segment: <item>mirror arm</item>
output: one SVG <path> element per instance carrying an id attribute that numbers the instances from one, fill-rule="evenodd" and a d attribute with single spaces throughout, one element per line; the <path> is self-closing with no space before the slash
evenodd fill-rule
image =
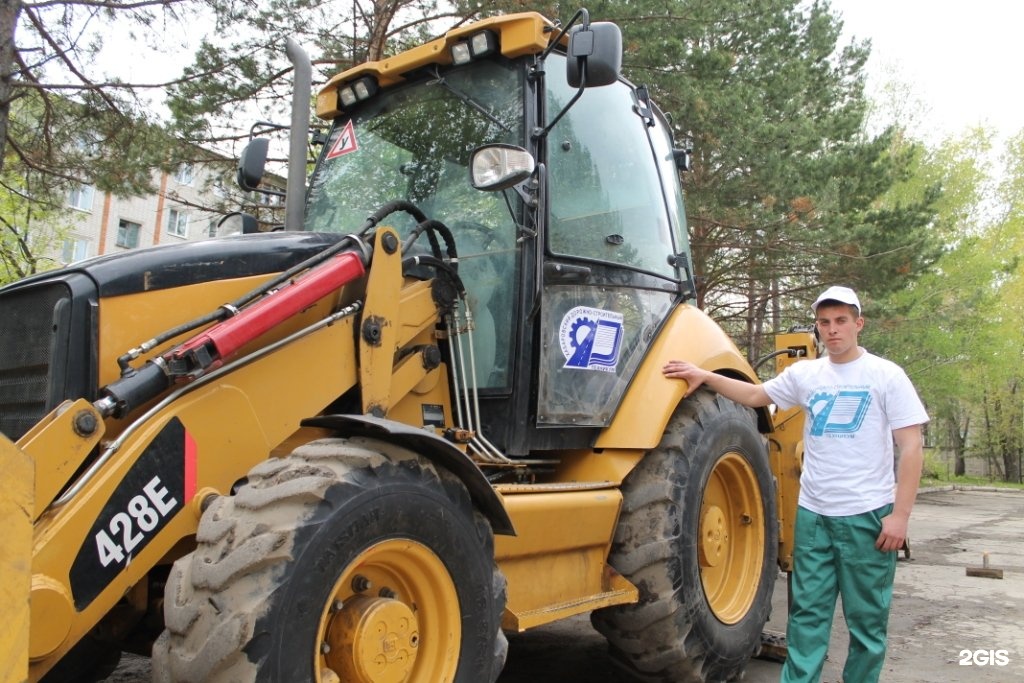
<path id="1" fill-rule="evenodd" d="M 680 292 L 684 299 L 696 298 L 696 284 L 691 265 L 689 260 L 685 252 L 669 255 L 668 262 L 671 266 L 682 270 L 685 277 L 678 281 L 680 286 Z"/>
<path id="2" fill-rule="evenodd" d="M 268 121 L 257 121 L 250 127 L 249 136 L 250 140 L 264 133 L 267 133 L 279 130 L 284 130 L 289 127 L 286 125 L 278 124 Z"/>
<path id="3" fill-rule="evenodd" d="M 547 47 L 540 56 L 540 60 L 543 61 L 565 36 L 569 30 L 582 15 L 582 25 L 584 30 L 588 29 L 590 24 L 589 13 L 586 8 L 580 8 L 571 18 L 565 26 L 559 33 L 554 40 L 550 41 Z"/>
<path id="4" fill-rule="evenodd" d="M 535 129 L 531 137 L 535 140 L 545 138 L 550 131 L 560 120 L 574 105 L 583 94 L 586 87 L 587 75 L 586 60 L 582 60 L 580 75 L 580 86 L 576 93 L 549 124 L 544 129 Z"/>

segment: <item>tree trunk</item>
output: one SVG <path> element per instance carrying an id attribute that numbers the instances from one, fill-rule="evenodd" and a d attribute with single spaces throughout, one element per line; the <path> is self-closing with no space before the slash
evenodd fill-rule
<path id="1" fill-rule="evenodd" d="M 3 173 L 10 111 L 13 94 L 13 86 L 14 76 L 18 70 L 15 64 L 15 34 L 18 20 L 22 7 L 22 0 L 1 0 L 0 5 L 0 173 Z"/>
<path id="2" fill-rule="evenodd" d="M 962 476 L 966 474 L 966 459 L 965 454 L 967 437 L 969 429 L 970 418 L 968 414 L 964 419 L 963 429 L 961 429 L 958 416 L 954 416 L 950 423 L 950 430 L 954 440 L 954 473 L 958 476 Z"/>
<path id="3" fill-rule="evenodd" d="M 397 0 L 374 0 L 373 5 L 374 9 L 371 21 L 367 51 L 367 60 L 372 61 L 383 59 L 386 49 L 388 32 L 401 2 Z"/>

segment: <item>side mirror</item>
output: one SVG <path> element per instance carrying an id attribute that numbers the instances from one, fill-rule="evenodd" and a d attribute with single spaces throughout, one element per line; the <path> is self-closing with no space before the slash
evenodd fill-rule
<path id="1" fill-rule="evenodd" d="M 687 149 L 674 148 L 672 152 L 675 163 L 678 169 L 682 171 L 688 171 L 692 170 L 691 155 L 693 150 Z"/>
<path id="2" fill-rule="evenodd" d="M 217 237 L 241 234 L 251 234 L 260 232 L 259 223 L 255 216 L 246 213 L 235 211 L 225 215 L 217 222 Z"/>
<path id="3" fill-rule="evenodd" d="M 567 58 L 567 82 L 572 88 L 605 86 L 616 82 L 621 72 L 623 49 L 621 31 L 616 24 L 609 22 L 596 22 L 591 24 L 574 26 L 569 31 L 569 42 Z"/>
<path id="4" fill-rule="evenodd" d="M 527 150 L 516 146 L 501 144 L 494 144 L 481 147 L 473 151 L 469 162 L 472 186 L 481 191 L 501 191 L 522 182 L 531 176 L 535 168 L 535 160 Z"/>
<path id="5" fill-rule="evenodd" d="M 264 137 L 254 137 L 243 149 L 239 158 L 237 173 L 237 183 L 243 191 L 256 191 L 264 174 L 269 144 L 269 139 Z"/>

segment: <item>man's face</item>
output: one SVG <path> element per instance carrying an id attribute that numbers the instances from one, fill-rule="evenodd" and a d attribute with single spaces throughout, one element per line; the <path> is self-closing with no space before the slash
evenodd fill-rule
<path id="1" fill-rule="evenodd" d="M 823 304 L 818 307 L 815 321 L 820 337 L 832 359 L 840 362 L 854 359 L 859 355 L 858 346 L 858 335 L 864 324 L 863 318 L 858 315 L 854 307 L 843 304 Z"/>

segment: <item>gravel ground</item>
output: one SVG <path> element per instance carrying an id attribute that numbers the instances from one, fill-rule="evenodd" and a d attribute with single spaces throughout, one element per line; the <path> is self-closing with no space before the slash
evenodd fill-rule
<path id="1" fill-rule="evenodd" d="M 1024 680 L 1024 509 L 1024 494 L 1014 491 L 979 489 L 925 490 L 920 493 L 911 521 L 911 559 L 899 561 L 890 626 L 890 644 L 883 680 L 898 683 L 941 683 L 954 682 L 1005 683 Z M 564 683 L 568 681 L 599 683 L 614 681 L 603 640 L 591 627 L 585 615 L 521 634 L 511 634 L 509 660 L 498 683 Z M 841 616 L 837 616 L 822 683 L 839 683 L 848 637 Z M 150 679 L 149 659 L 127 656 L 108 682 L 141 683 Z M 748 683 L 778 681 L 780 663 L 754 659 L 744 680 Z M 774 612 L 767 629 L 784 633 L 786 604 L 785 576 L 780 574 L 774 597 Z M 989 553 L 990 567 L 1004 570 L 1002 580 L 967 576 L 966 568 L 982 566 L 982 553 Z"/>

